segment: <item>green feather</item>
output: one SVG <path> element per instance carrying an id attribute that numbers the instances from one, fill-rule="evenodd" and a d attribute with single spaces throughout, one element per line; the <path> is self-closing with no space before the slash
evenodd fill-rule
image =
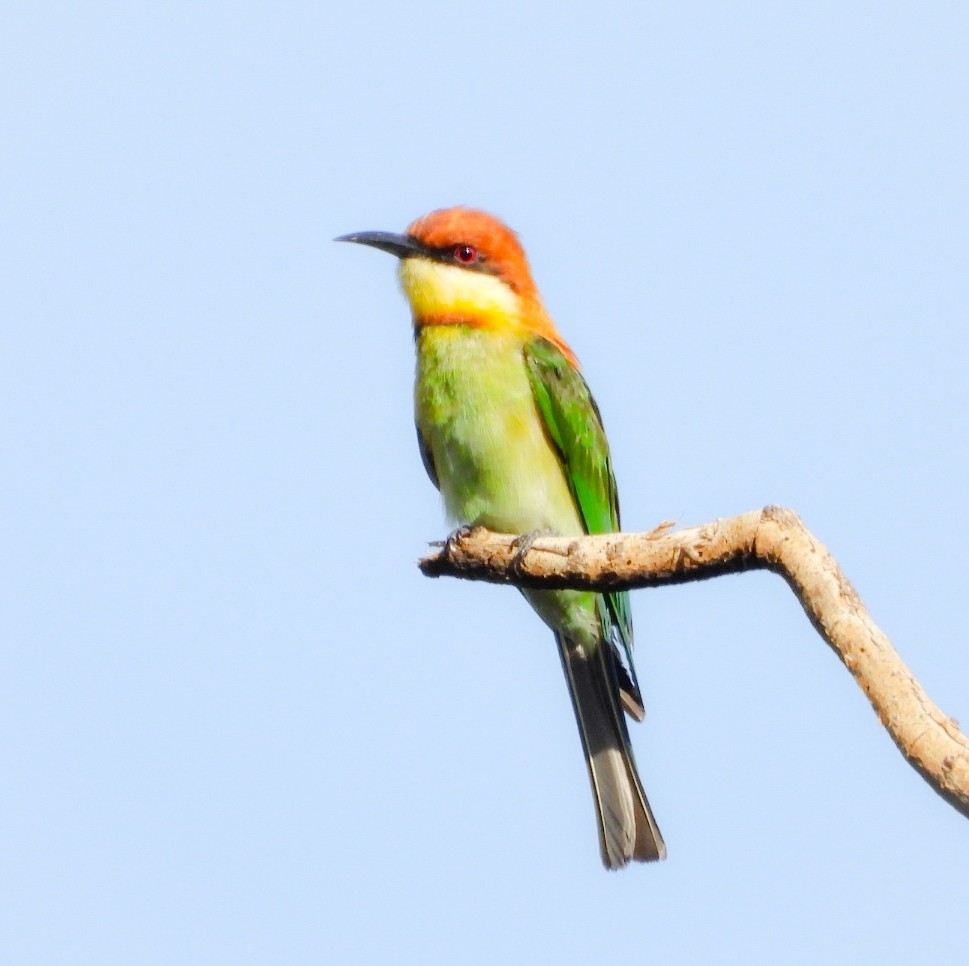
<path id="1" fill-rule="evenodd" d="M 544 338 L 530 340 L 524 347 L 524 355 L 534 396 L 549 436 L 558 452 L 587 533 L 596 534 L 615 532 L 621 529 L 617 488 L 612 470 L 608 444 L 598 408 L 583 377 L 558 348 Z M 630 680 L 623 683 L 623 689 L 641 712 L 642 701 L 632 661 L 633 637 L 628 592 L 602 594 L 599 617 L 606 640 L 622 648 L 625 658 L 621 663 Z"/>

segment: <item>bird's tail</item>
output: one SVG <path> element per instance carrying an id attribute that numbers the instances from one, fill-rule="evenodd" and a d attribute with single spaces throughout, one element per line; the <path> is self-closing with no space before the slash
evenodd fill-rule
<path id="1" fill-rule="evenodd" d="M 621 868 L 631 860 L 650 861 L 665 858 L 666 850 L 638 775 L 620 702 L 618 685 L 608 646 L 600 645 L 591 653 L 559 632 L 556 636 L 583 744 L 597 812 L 602 863 L 609 869 Z"/>

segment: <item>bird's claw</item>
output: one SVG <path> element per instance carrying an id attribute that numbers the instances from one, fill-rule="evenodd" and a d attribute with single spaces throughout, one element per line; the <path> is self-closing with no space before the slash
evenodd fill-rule
<path id="1" fill-rule="evenodd" d="M 524 557 L 532 548 L 539 538 L 550 536 L 554 536 L 553 531 L 545 529 L 537 529 L 516 537 L 510 545 L 516 549 L 509 564 L 509 571 L 514 578 L 521 578 L 525 576 L 524 569 Z"/>
<path id="2" fill-rule="evenodd" d="M 474 525 L 465 524 L 458 527 L 453 530 L 444 541 L 436 541 L 435 545 L 443 546 L 442 553 L 445 558 L 453 556 L 462 540 L 469 536 L 474 531 L 479 528 Z"/>

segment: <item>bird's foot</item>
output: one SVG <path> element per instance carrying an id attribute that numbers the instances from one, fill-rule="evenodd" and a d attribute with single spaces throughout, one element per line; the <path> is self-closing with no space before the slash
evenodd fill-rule
<path id="1" fill-rule="evenodd" d="M 518 536 L 510 545 L 516 549 L 509 564 L 509 570 L 513 578 L 521 578 L 526 576 L 523 568 L 525 556 L 532 548 L 537 540 L 543 537 L 555 536 L 555 532 L 547 529 L 537 529 Z"/>
<path id="2" fill-rule="evenodd" d="M 442 555 L 446 558 L 451 557 L 456 551 L 461 541 L 467 537 L 473 532 L 479 528 L 475 525 L 464 524 L 454 529 L 445 540 L 433 541 L 430 546 L 442 547 Z"/>

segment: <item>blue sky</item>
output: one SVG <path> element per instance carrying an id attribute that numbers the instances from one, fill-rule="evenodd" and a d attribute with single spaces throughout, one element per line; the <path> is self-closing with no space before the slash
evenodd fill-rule
<path id="1" fill-rule="evenodd" d="M 859 691 L 778 578 L 762 573 L 634 594 L 638 665 L 649 713 L 632 740 L 670 855 L 665 864 L 603 872 L 580 747 L 552 638 L 513 591 L 421 577 L 413 563 L 446 528 L 416 450 L 410 400 L 413 363 L 409 321 L 388 256 L 330 242 L 355 229 L 399 230 L 427 209 L 463 202 L 496 211 L 521 233 L 548 308 L 577 352 L 606 420 L 628 529 L 700 522 L 773 503 L 794 507 L 829 548 L 932 697 L 953 717 L 969 720 L 964 554 L 969 290 L 969 13 L 957 3 L 540 4 L 8 4 L 0 33 L 5 150 L 0 153 L 0 392 L 4 491 L 0 562 L 0 944 L 15 963 L 962 963 L 969 892 L 969 826 L 902 761 Z"/>

